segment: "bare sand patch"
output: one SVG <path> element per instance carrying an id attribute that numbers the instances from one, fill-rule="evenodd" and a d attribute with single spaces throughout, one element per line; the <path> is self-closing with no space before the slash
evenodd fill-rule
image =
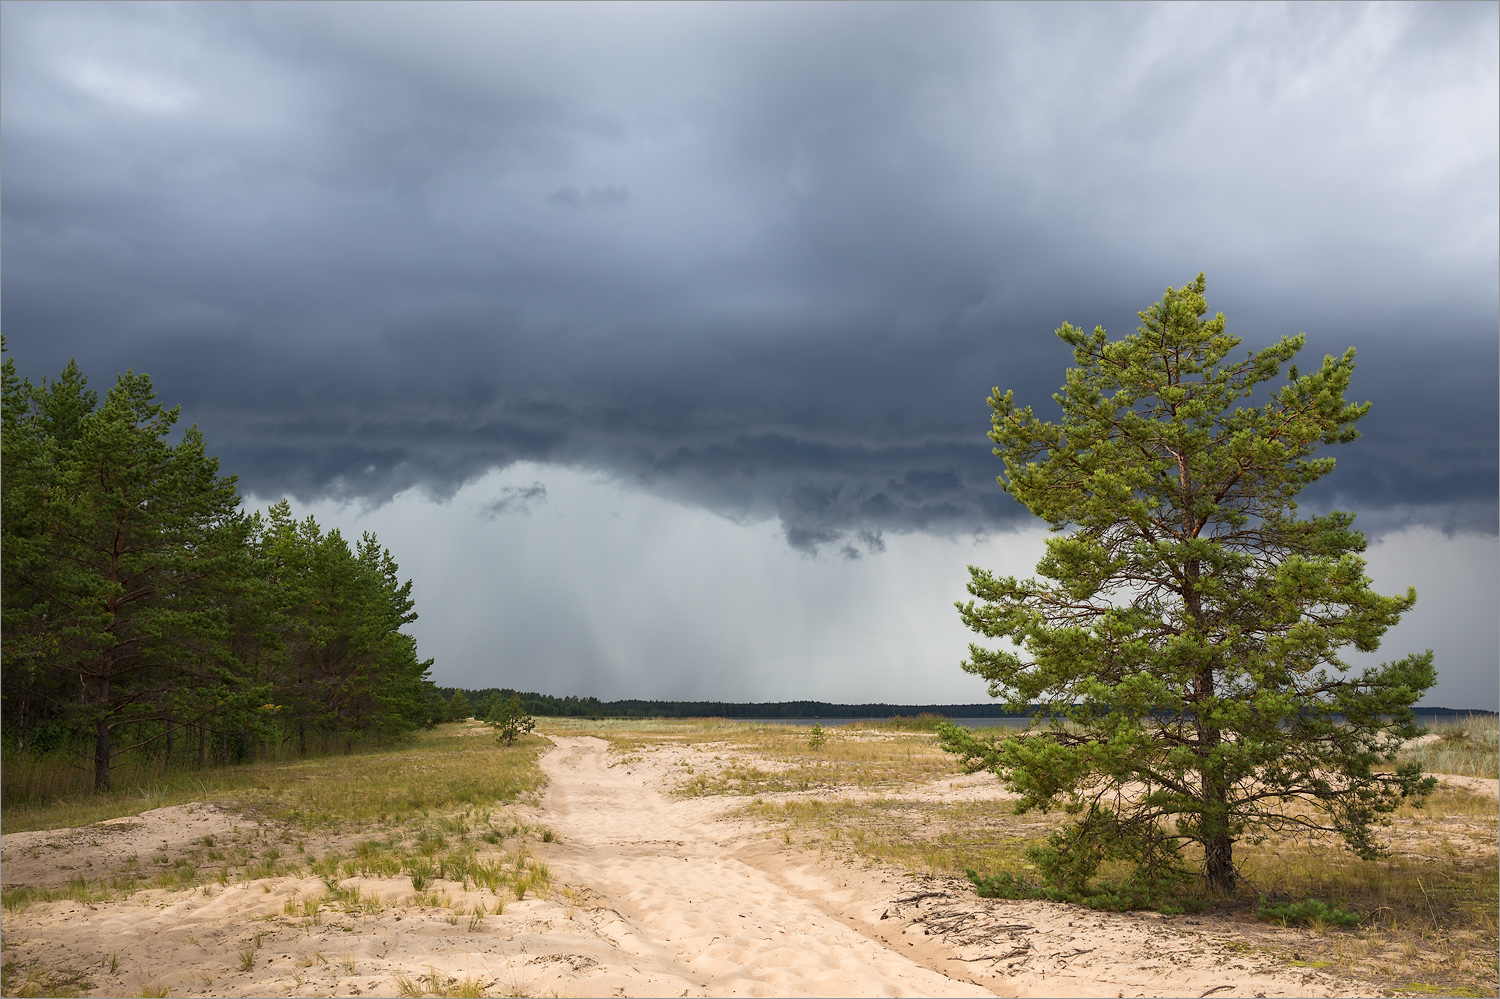
<path id="1" fill-rule="evenodd" d="M 256 827 L 257 822 L 217 805 L 200 803 L 152 809 L 135 816 L 112 819 L 76 828 L 31 831 L 5 835 L 0 879 L 6 887 L 25 885 L 41 888 L 61 888 L 76 878 L 96 879 L 117 871 L 125 859 L 132 856 L 149 863 L 153 857 L 178 858 L 207 838 L 217 840 Z"/>
<path id="2" fill-rule="evenodd" d="M 1472 793 L 1492 797 L 1500 798 L 1500 780 L 1495 779 L 1448 774 L 1432 774 L 1442 784 L 1466 790 Z"/>

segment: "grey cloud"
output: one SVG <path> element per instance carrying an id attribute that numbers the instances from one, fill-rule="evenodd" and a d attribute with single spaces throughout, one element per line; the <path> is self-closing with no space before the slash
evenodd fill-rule
<path id="1" fill-rule="evenodd" d="M 479 511 L 482 519 L 493 520 L 501 516 L 516 514 L 529 515 L 532 506 L 545 504 L 547 500 L 547 491 L 545 485 L 538 480 L 527 486 L 508 486 L 501 489 L 499 495 L 493 500 L 482 504 Z"/>
<path id="2" fill-rule="evenodd" d="M 858 530 L 857 535 L 858 543 L 847 541 L 841 546 L 841 553 L 846 560 L 854 560 L 862 558 L 870 554 L 881 554 L 887 549 L 882 531 Z"/>
<path id="3" fill-rule="evenodd" d="M 629 189 L 621 186 L 607 185 L 600 187 L 591 187 L 581 192 L 573 185 L 566 185 L 553 192 L 547 199 L 550 204 L 578 210 L 602 211 L 625 205 L 630 199 Z"/>
<path id="4" fill-rule="evenodd" d="M 490 468 L 528 459 L 597 470 L 737 519 L 779 518 L 787 542 L 806 551 L 879 552 L 881 532 L 981 533 L 1027 517 L 995 485 L 983 396 L 996 384 L 1045 409 L 1070 358 L 1049 332 L 1065 320 L 1125 332 L 1162 287 L 1207 270 L 1212 302 L 1250 346 L 1306 329 L 1312 355 L 1359 347 L 1355 394 L 1376 403 L 1358 441 L 1309 502 L 1353 505 L 1369 523 L 1496 530 L 1497 289 L 1496 14 L 1493 6 L 1189 7 L 912 6 L 679 8 L 168 6 L 6 6 L 0 10 L 0 136 L 5 144 L 3 317 L 10 345 L 27 372 L 51 372 L 75 354 L 97 382 L 128 366 L 148 371 L 255 492 L 383 500 L 413 485 L 443 497 Z"/>

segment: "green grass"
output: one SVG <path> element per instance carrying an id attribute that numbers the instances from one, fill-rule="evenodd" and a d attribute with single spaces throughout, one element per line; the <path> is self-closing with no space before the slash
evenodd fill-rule
<path id="1" fill-rule="evenodd" d="M 536 762 L 547 741 L 536 736 L 520 738 L 513 747 L 496 746 L 494 740 L 470 734 L 473 727 L 456 723 L 421 733 L 408 745 L 312 759 L 243 765 L 213 771 L 162 773 L 134 785 L 122 780 L 109 792 L 74 790 L 43 800 L 19 794 L 8 795 L 4 810 L 6 832 L 78 826 L 171 805 L 211 800 L 307 830 L 348 823 L 401 822 L 413 816 L 464 806 L 510 801 L 541 786 L 543 779 Z M 9 787 L 13 777 L 10 758 L 6 758 L 3 777 Z"/>
<path id="2" fill-rule="evenodd" d="M 0 907 L 9 912 L 23 912 L 34 902 L 70 900 L 89 904 L 110 900 L 131 894 L 142 885 L 141 879 L 126 875 L 91 882 L 81 877 L 74 878 L 65 889 L 52 889 L 17 886 L 0 890 Z"/>

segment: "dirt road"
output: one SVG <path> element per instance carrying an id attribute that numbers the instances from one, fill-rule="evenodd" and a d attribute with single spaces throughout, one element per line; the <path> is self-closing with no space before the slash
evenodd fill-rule
<path id="1" fill-rule="evenodd" d="M 557 738 L 558 747 L 542 761 L 550 782 L 544 805 L 548 821 L 566 832 L 566 844 L 556 859 L 569 880 L 588 887 L 598 929 L 628 957 L 681 978 L 688 991 L 714 995 L 884 995 L 985 996 L 993 992 L 930 969 L 870 934 L 868 924 L 878 920 L 891 901 L 867 903 L 849 877 L 795 869 L 776 853 L 713 821 L 724 800 L 670 801 L 651 783 L 655 766 L 610 766 L 604 741 L 590 738 Z"/>
<path id="2" fill-rule="evenodd" d="M 628 961 L 681 981 L 690 995 L 820 995 L 1199 996 L 1353 995 L 1328 977 L 1282 966 L 1202 920 L 1166 921 L 1154 914 L 1106 914 L 1046 903 L 986 901 L 947 879 L 927 879 L 799 854 L 752 824 L 723 818 L 739 802 L 727 798 L 671 799 L 662 792 L 677 759 L 669 746 L 628 763 L 609 758 L 602 740 L 556 737 L 557 747 L 542 760 L 550 783 L 543 805 L 545 818 L 567 834 L 556 865 L 567 880 L 589 887 L 590 922 Z"/>

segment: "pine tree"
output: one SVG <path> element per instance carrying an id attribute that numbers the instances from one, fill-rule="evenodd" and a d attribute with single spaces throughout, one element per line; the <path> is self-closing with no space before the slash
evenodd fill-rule
<path id="1" fill-rule="evenodd" d="M 45 577 L 48 568 L 44 543 L 47 531 L 44 502 L 57 476 L 57 447 L 43 422 L 38 388 L 19 375 L 13 356 L 6 355 L 3 364 L 3 399 L 0 410 L 3 438 L 0 442 L 0 508 L 3 512 L 3 538 L 0 542 L 0 572 L 4 581 L 3 619 L 0 623 L 4 668 L 0 675 L 4 693 L 7 735 L 17 749 L 36 749 L 39 735 L 45 752 L 53 747 L 55 705 L 68 700 L 72 691 L 49 667 L 54 644 L 49 631 L 49 604 L 33 582 Z M 82 396 L 91 409 L 94 400 Z"/>
<path id="2" fill-rule="evenodd" d="M 313 518 L 295 521 L 285 500 L 252 519 L 257 574 L 276 603 L 271 626 L 276 635 L 265 654 L 267 680 L 272 684 L 280 722 L 303 754 L 309 750 L 309 735 L 325 747 L 330 739 L 342 738 L 348 747 L 356 739 L 394 735 L 421 726 L 425 720 L 424 688 L 431 661 L 418 661 L 415 640 L 399 629 L 415 620 L 410 581 L 400 583 L 396 562 L 372 534 L 364 534 L 356 553 L 337 530 L 324 533 Z"/>
<path id="3" fill-rule="evenodd" d="M 999 577 L 973 566 L 961 618 L 973 631 L 1011 644 L 994 650 L 974 645 L 963 668 L 988 680 L 990 693 L 1018 711 L 1039 704 L 1047 719 L 1025 732 L 985 738 L 951 725 L 942 729 L 943 744 L 971 771 L 990 768 L 1019 796 L 1017 810 L 1063 808 L 1073 821 L 1033 855 L 1050 892 L 1140 904 L 1182 885 L 1191 854 L 1200 855 L 1206 883 L 1221 893 L 1234 887 L 1233 845 L 1250 830 L 1301 828 L 1334 832 L 1363 857 L 1381 852 L 1372 828 L 1405 799 L 1422 799 L 1434 785 L 1414 764 L 1381 773 L 1403 740 L 1418 734 L 1411 707 L 1436 680 L 1430 651 L 1356 671 L 1340 656 L 1345 648 L 1370 652 L 1417 598 L 1414 589 L 1390 598 L 1373 592 L 1361 554 L 1367 545 L 1348 512 L 1298 517 L 1297 494 L 1335 468 L 1321 447 L 1356 440 L 1354 425 L 1370 407 L 1344 401 L 1354 365 L 1354 350 L 1271 387 L 1305 343 L 1300 335 L 1238 357 L 1222 313 L 1208 320 L 1202 274 L 1140 314 L 1139 331 L 1119 341 L 1065 324 L 1056 334 L 1073 348 L 1074 362 L 1060 394 L 1061 422 L 1046 422 L 995 388 L 990 436 L 1005 467 L 1000 486 L 1053 528 L 1035 580 Z M 1101 887 L 1094 879 L 1104 860 L 1128 860 L 1136 872 L 1121 884 Z"/>
<path id="4" fill-rule="evenodd" d="M 6 581 L 21 592 L 5 602 L 41 623 L 42 649 L 12 648 L 24 662 L 63 676 L 70 696 L 53 705 L 61 716 L 91 732 L 95 788 L 108 788 L 115 756 L 154 741 L 168 730 L 159 723 L 182 713 L 242 710 L 238 679 L 225 640 L 225 628 L 245 532 L 233 478 L 222 478 L 196 427 L 188 428 L 175 445 L 168 440 L 179 413 L 157 405 L 149 378 L 127 371 L 98 408 L 72 363 L 58 380 L 37 390 L 29 434 L 53 467 L 32 475 L 33 494 L 13 510 L 35 519 L 24 538 L 13 538 L 7 524 L 7 543 L 14 541 L 16 574 Z"/>
<path id="5" fill-rule="evenodd" d="M 518 693 L 511 692 L 508 697 L 498 695 L 491 699 L 491 712 L 486 720 L 489 725 L 497 731 L 499 741 L 508 746 L 513 744 L 516 738 L 533 730 L 535 726 L 535 720 L 525 709 Z"/>
<path id="6" fill-rule="evenodd" d="M 92 761 L 95 787 L 108 788 L 122 753 L 164 751 L 171 762 L 177 733 L 196 737 L 198 766 L 243 760 L 275 739 L 295 738 L 305 754 L 309 729 L 322 743 L 389 738 L 428 723 L 429 661 L 418 660 L 415 639 L 400 629 L 416 619 L 409 581 L 402 583 L 393 556 L 367 533 L 354 551 L 336 530 L 325 534 L 311 518 L 298 523 L 284 500 L 262 516 L 243 517 L 233 477 L 222 477 L 195 426 L 171 443 L 178 412 L 158 405 L 148 377 L 127 371 L 100 404 L 75 362 L 38 386 L 21 377 L 8 353 L 3 362 L 3 441 L 0 445 L 4 589 L 0 593 L 4 735 L 8 747 L 32 753 L 71 746 Z"/>

